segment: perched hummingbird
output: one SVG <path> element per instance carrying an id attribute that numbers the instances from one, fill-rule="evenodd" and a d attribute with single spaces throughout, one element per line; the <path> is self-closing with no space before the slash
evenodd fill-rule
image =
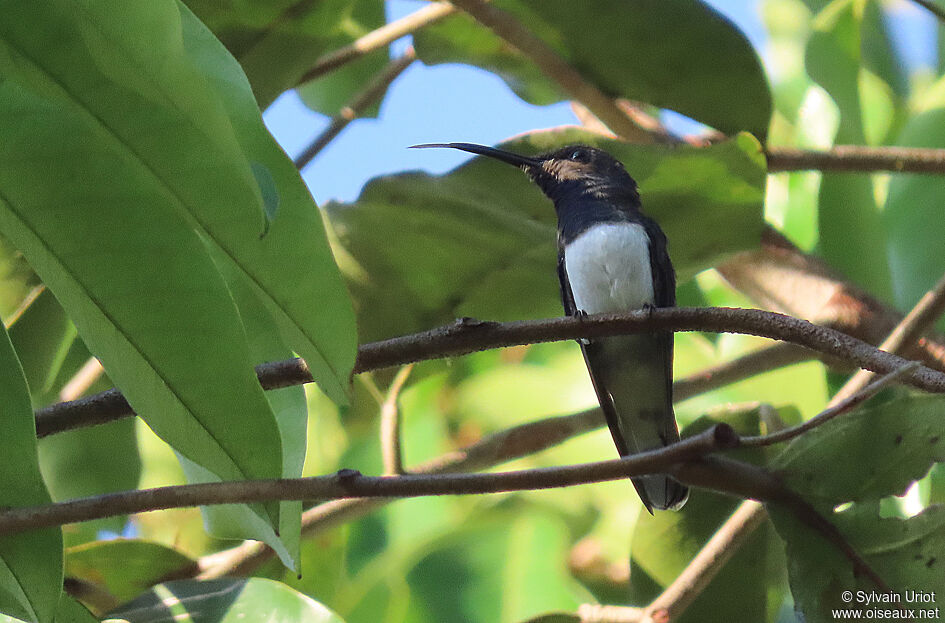
<path id="1" fill-rule="evenodd" d="M 453 148 L 485 156 L 520 167 L 554 204 L 557 216 L 558 274 L 564 310 L 567 315 L 606 313 L 675 305 L 675 273 L 667 249 L 667 239 L 657 223 L 643 214 L 636 183 L 618 160 L 602 150 L 582 145 L 568 146 L 546 154 L 529 157 L 490 147 L 467 143 L 421 144 L 417 148 Z M 665 446 L 680 441 L 672 404 L 673 333 L 669 332 L 579 340 L 589 373 L 620 456 L 625 456 Z M 688 489 L 667 475 L 647 475 L 631 479 L 647 510 L 680 508 L 688 498 Z"/>

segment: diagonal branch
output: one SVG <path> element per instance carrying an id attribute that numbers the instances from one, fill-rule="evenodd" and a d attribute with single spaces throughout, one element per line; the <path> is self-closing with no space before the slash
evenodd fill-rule
<path id="1" fill-rule="evenodd" d="M 382 97 L 394 80 L 402 74 L 412 63 L 416 57 L 412 47 L 409 47 L 400 58 L 391 61 L 369 82 L 331 119 L 327 128 L 321 133 L 294 159 L 293 163 L 297 169 L 301 170 L 350 123 L 361 115 L 369 106 Z"/>
<path id="2" fill-rule="evenodd" d="M 898 354 L 921 337 L 923 333 L 927 331 L 945 311 L 945 276 L 943 276 L 933 288 L 925 294 L 879 346 L 880 350 Z M 834 402 L 843 401 L 857 393 L 868 384 L 873 377 L 873 373 L 866 371 L 860 370 L 849 379 L 833 398 Z"/>
<path id="3" fill-rule="evenodd" d="M 898 369 L 881 377 L 872 383 L 857 389 L 854 393 L 842 398 L 838 399 L 839 393 L 835 396 L 828 407 L 810 419 L 798 425 L 765 436 L 742 437 L 741 444 L 747 446 L 767 446 L 787 441 L 823 424 L 839 415 L 848 412 L 873 396 L 881 390 L 900 379 L 905 374 L 919 366 L 919 362 L 910 362 Z"/>
<path id="4" fill-rule="evenodd" d="M 598 89 L 547 44 L 534 34 L 515 17 L 502 9 L 479 0 L 453 0 L 453 4 L 461 9 L 531 60 L 542 72 L 556 83 L 569 98 L 580 102 L 622 139 L 634 142 L 652 143 L 655 137 L 637 125 L 620 109 L 615 100 Z"/>
<path id="5" fill-rule="evenodd" d="M 440 20 L 456 11 L 455 7 L 448 2 L 433 2 L 417 11 L 383 26 L 359 38 L 350 44 L 319 57 L 311 68 L 299 79 L 299 84 L 313 80 L 347 63 L 358 59 L 369 53 L 388 45 L 399 38 L 409 34 L 420 28 Z"/>
<path id="6" fill-rule="evenodd" d="M 741 504 L 733 514 L 703 547 L 682 572 L 657 598 L 646 607 L 643 620 L 676 620 L 702 592 L 721 569 L 764 521 L 766 517 L 763 506 L 757 502 L 749 500 Z"/>

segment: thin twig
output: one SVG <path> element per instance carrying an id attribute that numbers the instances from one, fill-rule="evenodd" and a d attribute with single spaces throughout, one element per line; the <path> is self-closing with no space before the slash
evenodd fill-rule
<path id="1" fill-rule="evenodd" d="M 582 604 L 578 609 L 577 614 L 581 623 L 638 623 L 642 621 L 644 616 L 644 609 L 635 607 L 594 604 Z"/>
<path id="2" fill-rule="evenodd" d="M 313 80 L 347 63 L 360 58 L 369 53 L 388 45 L 403 36 L 407 35 L 424 26 L 434 23 L 456 11 L 455 6 L 445 2 L 433 2 L 419 10 L 404 17 L 389 23 L 359 38 L 352 43 L 327 54 L 317 59 L 312 67 L 299 79 L 299 84 Z"/>
<path id="3" fill-rule="evenodd" d="M 533 62 L 544 74 L 555 82 L 569 98 L 580 102 L 586 107 L 615 133 L 627 141 L 650 143 L 654 140 L 653 136 L 638 126 L 622 111 L 613 98 L 605 94 L 588 81 L 553 49 L 511 14 L 495 6 L 479 0 L 453 0 L 453 4 L 467 13 Z"/>
<path id="4" fill-rule="evenodd" d="M 65 401 L 69 401 L 74 400 L 84 395 L 95 382 L 103 376 L 104 370 L 99 360 L 95 357 L 90 357 L 82 367 L 64 384 L 59 393 L 60 400 Z"/>
<path id="5" fill-rule="evenodd" d="M 187 507 L 286 500 L 405 497 L 479 494 L 563 487 L 622 478 L 644 474 L 665 472 L 672 466 L 737 444 L 739 438 L 730 427 L 720 423 L 699 434 L 666 447 L 615 460 L 566 466 L 484 474 L 413 474 L 377 477 L 365 476 L 354 470 L 340 470 L 337 474 L 307 478 L 216 482 L 162 487 L 106 494 L 35 507 L 8 508 L 0 511 L 0 536 L 26 530 L 128 514 Z M 742 483 L 732 483 L 736 492 L 757 490 L 757 484 L 744 479 Z M 699 472 L 701 479 L 708 482 L 712 477 Z"/>
<path id="6" fill-rule="evenodd" d="M 924 332 L 928 330 L 945 311 L 945 274 L 932 289 L 928 291 L 894 329 L 880 345 L 879 349 L 891 353 L 898 354 L 921 337 Z M 870 382 L 874 373 L 861 370 L 854 374 L 833 398 L 833 401 L 843 401 L 857 393 Z"/>
<path id="7" fill-rule="evenodd" d="M 910 362 L 900 368 L 879 378 L 856 392 L 841 400 L 833 402 L 828 407 L 815 416 L 800 424 L 768 435 L 747 437 L 741 437 L 741 445 L 748 446 L 767 446 L 787 441 L 823 424 L 839 415 L 847 412 L 873 396 L 882 389 L 897 381 L 904 375 L 920 366 L 920 362 Z"/>
<path id="8" fill-rule="evenodd" d="M 301 170 L 351 122 L 361 116 L 365 109 L 378 100 L 384 95 L 393 81 L 402 74 L 416 58 L 413 48 L 409 47 L 400 58 L 391 61 L 362 89 L 330 121 L 328 127 L 315 138 L 293 161 L 297 169 Z"/>
<path id="9" fill-rule="evenodd" d="M 407 381 L 414 365 L 407 365 L 402 367 L 394 378 L 388 390 L 387 396 L 381 406 L 380 415 L 380 444 L 385 475 L 395 475 L 404 473 L 401 438 L 401 412 L 398 404 L 400 393 Z"/>
<path id="10" fill-rule="evenodd" d="M 690 562 L 680 575 L 645 609 L 644 621 L 675 621 L 702 592 L 726 563 L 748 539 L 757 527 L 763 523 L 766 517 L 763 506 L 757 502 L 750 500 L 741 504 L 732 516 L 719 529 Z"/>
<path id="11" fill-rule="evenodd" d="M 893 147 L 889 146 L 873 147 L 854 145 L 836 145 L 828 151 L 814 151 L 783 147 L 770 147 L 766 152 L 769 173 L 789 171 L 814 170 L 837 172 L 859 172 L 882 171 L 937 174 L 945 174 L 945 149 Z"/>
<path id="12" fill-rule="evenodd" d="M 758 310 L 727 308 L 658 308 L 621 314 L 498 323 L 463 319 L 453 324 L 420 333 L 362 345 L 355 365 L 355 373 L 431 359 L 457 356 L 483 350 L 524 344 L 639 333 L 657 330 L 723 332 L 749 334 L 792 343 L 880 373 L 889 373 L 908 363 L 905 359 L 879 350 L 866 343 L 834 330 L 780 314 Z M 98 424 L 133 415 L 131 407 L 116 388 L 75 401 L 51 405 L 39 410 L 36 415 L 37 434 L 41 437 L 66 430 Z M 309 382 L 313 380 L 303 360 L 293 359 L 257 365 L 257 374 L 264 388 L 269 389 Z M 921 366 L 903 379 L 918 388 L 937 393 L 945 392 L 945 374 Z"/>

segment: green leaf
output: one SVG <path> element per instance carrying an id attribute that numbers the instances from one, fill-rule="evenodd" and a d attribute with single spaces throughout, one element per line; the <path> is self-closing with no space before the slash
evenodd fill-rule
<path id="1" fill-rule="evenodd" d="M 275 421 L 251 367 L 246 340 L 235 304 L 194 228 L 194 223 L 253 231 L 257 240 L 262 221 L 259 191 L 222 107 L 186 57 L 181 41 L 179 12 L 175 2 L 146 3 L 129 12 L 121 2 L 99 2 L 81 6 L 62 0 L 17 7 L 17 18 L 0 22 L 0 111 L 19 122 L 0 129 L 0 225 L 63 304 L 84 339 L 139 414 L 176 449 L 226 479 L 275 477 L 280 474 L 281 448 Z M 241 413 L 243 426 L 232 427 L 233 413 Z"/>
<path id="2" fill-rule="evenodd" d="M 333 258 L 319 211 L 295 167 L 265 128 L 246 78 L 237 62 L 195 17 L 181 4 L 185 46 L 189 57 L 220 97 L 241 149 L 253 167 L 266 171 L 266 183 L 261 185 L 270 227 L 249 221 L 232 223 L 222 214 L 209 218 L 207 235 L 216 243 L 222 263 L 231 263 L 263 301 L 281 330 L 284 341 L 305 359 L 314 378 L 324 392 L 337 403 L 346 403 L 358 337 L 351 302 Z"/>
<path id="3" fill-rule="evenodd" d="M 76 329 L 50 291 L 44 288 L 19 315 L 10 327 L 10 339 L 19 355 L 31 393 L 34 407 L 44 406 L 55 399 L 51 394 L 70 351 L 77 338 Z"/>
<path id="4" fill-rule="evenodd" d="M 99 620 L 94 616 L 81 604 L 76 600 L 64 592 L 60 599 L 56 613 L 55 623 L 98 623 Z"/>
<path id="5" fill-rule="evenodd" d="M 900 175 L 892 177 L 883 215 L 888 234 L 889 263 L 893 278 L 895 302 L 902 309 L 910 308 L 935 284 L 945 270 L 942 258 L 945 253 L 945 240 L 938 233 L 945 224 L 945 216 L 938 210 L 930 210 L 929 206 L 936 205 L 945 192 L 945 183 L 940 177 L 920 175 Z M 938 107 L 911 118 L 897 142 L 901 146 L 939 148 L 945 146 L 945 98 L 941 99 Z"/>
<path id="6" fill-rule="evenodd" d="M 902 494 L 912 482 L 924 476 L 933 464 L 945 460 L 945 398 L 938 396 L 911 396 L 860 409 L 836 418 L 794 439 L 771 463 L 789 487 L 814 502 L 835 505 L 848 501 L 861 501 Z"/>
<path id="7" fill-rule="evenodd" d="M 604 93 L 675 110 L 726 133 L 749 131 L 760 137 L 765 137 L 771 113 L 771 100 L 767 82 L 759 61 L 747 38 L 729 21 L 705 3 L 691 0 L 666 0 L 659 2 L 616 0 L 597 1 L 592 5 L 577 5 L 566 0 L 497 0 L 494 4 L 510 12 Z M 475 64 L 498 74 L 522 97 L 533 104 L 547 104 L 567 97 L 525 57 L 469 17 L 459 13 L 414 34 L 414 43 L 419 56 L 426 63 L 463 62 Z"/>
<path id="8" fill-rule="evenodd" d="M 0 235 L 0 318 L 8 325 L 15 320 L 15 316 L 34 293 L 35 288 L 40 286 L 38 278 L 20 253 L 13 246 L 5 236 Z"/>
<path id="9" fill-rule="evenodd" d="M 35 425 L 29 393 L 23 372 L 5 329 L 0 326 L 0 428 L 3 432 L 4 452 L 0 467 L 0 507 L 20 507 L 47 504 L 52 501 L 41 476 L 37 457 Z M 57 526 L 0 536 L 0 613 L 12 615 L 31 622 L 47 623 L 52 621 L 62 588 L 62 531 Z"/>
<path id="10" fill-rule="evenodd" d="M 551 202 L 516 168 L 489 159 L 479 158 L 443 176 L 408 173 L 371 180 L 355 204 L 329 204 L 325 207 L 337 238 L 336 253 L 357 305 L 362 340 L 372 340 L 428 328 L 462 315 L 499 320 L 548 317 L 561 314 L 555 265 L 555 216 Z M 557 129 L 531 133 L 502 146 L 531 154 L 575 141 L 603 147 L 621 159 L 639 184 L 645 211 L 658 221 L 669 238 L 669 249 L 681 282 L 733 253 L 759 244 L 766 173 L 757 142 L 748 134 L 708 148 L 629 145 L 576 129 Z"/>
<path id="11" fill-rule="evenodd" d="M 282 92 L 298 85 L 300 80 L 318 57 L 350 42 L 384 23 L 383 4 L 374 0 L 322 0 L 318 2 L 298 2 L 294 0 L 263 0 L 251 2 L 234 2 L 226 0 L 187 0 L 186 4 L 214 33 L 239 62 L 248 77 L 260 107 L 264 109 Z M 314 83 L 309 93 L 311 103 L 319 102 L 317 110 L 333 115 L 356 87 L 359 72 L 376 73 L 386 60 L 386 50 L 379 50 L 354 65 L 358 68 L 345 67 L 340 70 L 346 80 L 320 84 L 321 80 Z M 328 85 L 344 88 L 333 96 L 327 90 Z"/>
<path id="12" fill-rule="evenodd" d="M 882 122 L 883 99 L 891 100 L 891 90 L 867 65 L 862 53 L 866 46 L 863 33 L 866 0 L 835 0 L 824 8 L 816 18 L 806 54 L 806 65 L 809 75 L 830 94 L 840 111 L 840 124 L 834 141 L 839 144 L 863 144 L 867 142 L 880 142 L 889 130 L 889 122 Z M 880 297 L 888 297 L 890 292 L 890 278 L 885 256 L 881 253 L 863 253 L 861 249 L 884 249 L 886 237 L 870 177 L 866 175 L 825 174 L 821 182 L 819 201 L 819 251 L 828 262 L 852 280 Z"/>
<path id="13" fill-rule="evenodd" d="M 287 567 L 298 573 L 301 509 L 302 501 L 281 501 L 278 529 L 264 522 L 245 505 L 217 505 L 201 508 L 207 531 L 217 538 L 232 539 L 249 538 L 265 542 L 272 548 Z M 265 394 L 275 414 L 282 442 L 282 478 L 301 478 L 306 449 L 306 429 L 308 410 L 303 386 L 293 386 L 270 391 Z M 282 344 L 278 329 L 265 306 L 253 293 L 250 284 L 234 275 L 231 266 L 225 265 L 220 268 L 231 284 L 231 292 L 239 307 L 249 343 L 252 360 L 256 362 L 283 360 L 291 357 L 292 353 Z M 181 464 L 190 482 L 206 482 L 219 481 L 218 477 L 190 461 L 181 458 Z"/>
<path id="14" fill-rule="evenodd" d="M 866 561 L 892 589 L 892 594 L 900 599 L 907 609 L 936 608 L 936 603 L 909 602 L 908 591 L 924 591 L 940 596 L 945 590 L 945 574 L 940 570 L 945 561 L 945 507 L 932 507 L 909 519 L 885 519 L 877 517 L 870 508 L 859 509 L 856 504 L 850 509 L 830 517 L 846 540 Z M 820 534 L 799 521 L 789 512 L 772 506 L 768 510 L 778 532 L 787 543 L 788 569 L 795 604 L 809 623 L 835 621 L 830 609 L 841 608 L 859 610 L 862 618 L 877 618 L 878 613 L 865 610 L 896 609 L 896 604 L 884 603 L 865 604 L 866 596 L 890 595 L 881 592 L 867 577 L 854 577 L 851 563 L 834 544 L 827 541 Z M 843 601 L 842 596 L 844 590 L 852 591 L 852 601 Z M 921 616 L 915 618 L 935 618 L 939 615 Z M 904 618 L 899 612 L 897 618 Z"/>
<path id="15" fill-rule="evenodd" d="M 318 602 L 278 582 L 260 578 L 252 578 L 247 580 L 226 579 L 202 582 L 192 580 L 169 582 L 155 587 L 145 594 L 109 613 L 108 617 L 124 619 L 129 623 L 172 623 L 183 619 L 195 623 L 237 623 L 245 621 L 265 621 L 269 623 L 343 623 L 342 619 Z"/>
<path id="16" fill-rule="evenodd" d="M 138 450 L 134 419 L 129 418 L 90 428 L 83 428 L 45 437 L 39 441 L 38 447 L 41 471 L 54 501 L 63 501 L 76 498 L 135 489 L 138 485 L 141 474 L 141 462 Z M 76 545 L 97 539 L 101 529 L 120 533 L 127 522 L 127 516 L 117 516 L 76 524 L 64 532 L 66 545 Z"/>
<path id="17" fill-rule="evenodd" d="M 410 570 L 408 577 L 411 598 L 423 604 L 431 620 L 516 621 L 551 610 L 577 610 L 577 583 L 565 572 L 569 540 L 566 527 L 560 518 L 546 511 L 520 507 L 514 512 L 482 512 L 466 523 L 467 529 L 452 532 Z M 458 587 L 448 593 L 442 590 L 444 585 Z"/>
<path id="18" fill-rule="evenodd" d="M 126 539 L 115 539 L 90 543 L 67 549 L 65 555 L 65 573 L 67 577 L 94 586 L 114 599 L 112 607 L 129 600 L 168 577 L 181 577 L 196 570 L 196 562 L 175 549 L 149 541 Z"/>
<path id="19" fill-rule="evenodd" d="M 388 60 L 388 49 L 383 47 L 334 69 L 329 73 L 303 84 L 296 89 L 299 96 L 306 105 L 313 110 L 329 116 L 337 115 L 365 85 L 383 70 Z M 338 35 L 327 44 L 327 50 L 334 50 L 350 43 L 355 39 L 385 24 L 384 4 L 375 0 L 356 0 L 351 3 L 351 15 L 345 19 L 345 28 L 339 30 Z M 379 110 L 381 97 L 360 113 L 362 117 L 375 117 Z"/>

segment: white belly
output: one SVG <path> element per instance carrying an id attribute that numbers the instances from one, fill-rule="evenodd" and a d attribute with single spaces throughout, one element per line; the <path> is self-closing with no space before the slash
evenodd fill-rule
<path id="1" fill-rule="evenodd" d="M 565 250 L 565 267 L 576 307 L 589 314 L 598 313 L 613 313 L 642 308 L 646 304 L 654 304 L 654 295 L 649 253 L 649 240 L 644 228 L 639 224 L 617 223 L 596 225 L 586 231 L 568 245 Z"/>

